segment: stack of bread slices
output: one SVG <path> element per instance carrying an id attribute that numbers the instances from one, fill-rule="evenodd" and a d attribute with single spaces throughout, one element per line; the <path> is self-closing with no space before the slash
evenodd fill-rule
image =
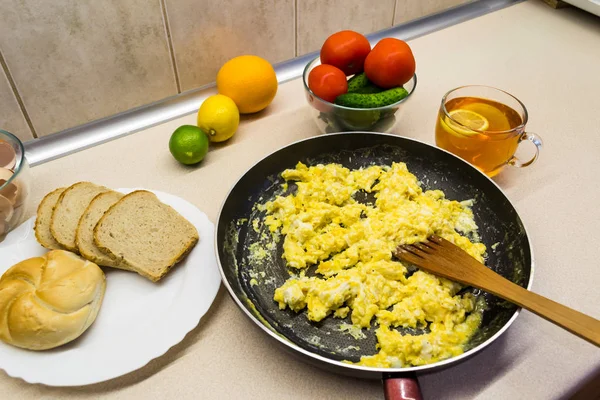
<path id="1" fill-rule="evenodd" d="M 125 195 L 116 191 L 88 182 L 78 182 L 67 188 L 59 188 L 46 195 L 38 207 L 34 233 L 39 243 L 46 248 L 69 250 L 99 265 L 133 271 L 155 282 L 159 280 L 197 244 L 199 237 L 196 228 L 171 207 L 163 203 L 151 192 L 140 190 Z"/>

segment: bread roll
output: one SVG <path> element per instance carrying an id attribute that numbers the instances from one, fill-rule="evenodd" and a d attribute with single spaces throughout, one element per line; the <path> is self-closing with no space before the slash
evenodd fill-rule
<path id="1" fill-rule="evenodd" d="M 43 350 L 58 347 L 79 337 L 94 321 L 101 306 L 106 286 L 104 273 L 96 264 L 85 260 L 72 253 L 62 250 L 52 250 L 42 257 L 37 257 L 25 260 L 8 269 L 0 279 L 0 340 L 18 347 L 34 350 Z"/>

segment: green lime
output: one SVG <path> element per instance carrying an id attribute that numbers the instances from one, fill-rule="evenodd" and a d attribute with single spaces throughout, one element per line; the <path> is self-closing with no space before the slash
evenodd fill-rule
<path id="1" fill-rule="evenodd" d="M 174 158 L 181 163 L 188 165 L 199 163 L 207 154 L 209 145 L 209 141 L 205 132 L 197 126 L 187 125 L 183 125 L 176 129 L 171 136 L 169 143 L 169 149 Z"/>

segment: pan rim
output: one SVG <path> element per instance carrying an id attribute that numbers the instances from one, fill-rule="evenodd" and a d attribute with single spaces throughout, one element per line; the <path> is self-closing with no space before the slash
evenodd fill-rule
<path id="1" fill-rule="evenodd" d="M 334 360 L 309 351 L 292 342 L 284 336 L 273 331 L 266 326 L 245 307 L 241 299 L 236 295 L 228 281 L 222 265 L 218 249 L 218 241 L 219 223 L 225 205 L 233 190 L 244 176 L 259 163 L 274 154 L 284 149 L 306 141 L 314 140 L 322 135 L 297 140 L 267 154 L 250 166 L 232 185 L 222 203 L 217 216 L 214 242 L 216 258 L 223 283 L 231 297 L 244 314 L 272 338 L 291 349 L 309 358 L 335 367 L 339 367 L 365 373 L 406 373 L 440 369 L 468 358 L 476 354 L 497 340 L 514 322 L 522 310 L 519 306 L 511 317 L 497 333 L 475 347 L 457 356 L 426 365 L 409 367 L 393 368 L 370 367 L 346 363 Z M 449 154 L 467 167 L 473 169 L 491 182 L 506 199 L 516 212 L 526 234 L 531 258 L 531 267 L 526 289 L 530 290 L 533 282 L 535 261 L 531 239 L 527 228 L 516 208 L 502 189 L 495 181 L 461 158 L 446 150 L 420 140 L 404 136 L 387 133 L 360 131 L 351 131 L 326 134 L 337 136 L 352 134 L 367 134 L 400 138 L 428 146 Z"/>

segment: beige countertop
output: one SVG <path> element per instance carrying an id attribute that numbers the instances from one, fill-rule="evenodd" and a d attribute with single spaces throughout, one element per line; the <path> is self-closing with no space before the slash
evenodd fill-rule
<path id="1" fill-rule="evenodd" d="M 539 161 L 527 170 L 507 170 L 496 179 L 518 210 L 532 238 L 536 262 L 533 289 L 539 293 L 600 319 L 600 280 L 597 245 L 593 245 L 600 219 L 600 178 L 600 76 L 600 19 L 573 9 L 555 10 L 532 0 L 411 41 L 417 61 L 418 87 L 395 131 L 399 134 L 432 143 L 435 118 L 440 98 L 448 89 L 465 84 L 488 84 L 509 91 L 525 102 L 530 114 L 529 129 L 541 135 L 546 143 Z M 0 372 L 0 398 L 95 398 L 194 399 L 198 398 L 293 399 L 335 398 L 352 399 L 383 398 L 380 382 L 359 380 L 337 375 L 306 365 L 283 351 L 239 311 L 222 287 L 212 307 L 197 327 L 181 343 L 140 370 L 114 380 L 85 387 L 59 388 L 31 385 Z M 237 135 L 226 144 L 214 146 L 201 166 L 192 168 L 178 165 L 167 151 L 170 134 L 178 125 L 195 123 L 194 114 L 33 168 L 34 188 L 28 212 L 31 216 L 42 195 L 54 188 L 86 179 L 112 187 L 144 187 L 170 192 L 195 204 L 214 222 L 223 199 L 236 179 L 262 156 L 293 141 L 318 134 L 302 94 L 300 79 L 281 85 L 277 97 L 266 113 L 244 118 Z M 600 369 L 600 349 L 525 311 L 498 341 L 470 360 L 440 372 L 419 377 L 426 399 L 551 399 L 565 396 Z"/>

